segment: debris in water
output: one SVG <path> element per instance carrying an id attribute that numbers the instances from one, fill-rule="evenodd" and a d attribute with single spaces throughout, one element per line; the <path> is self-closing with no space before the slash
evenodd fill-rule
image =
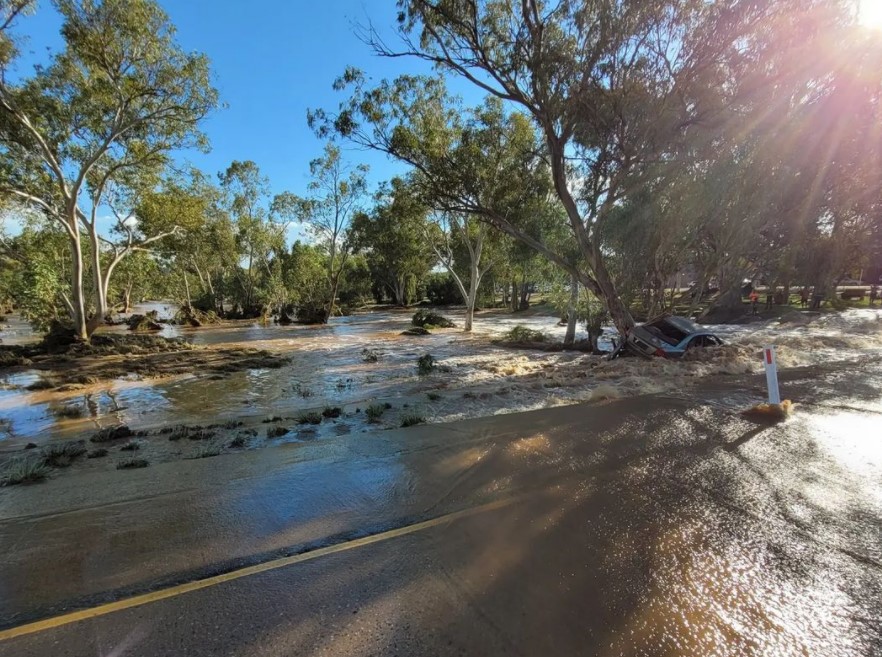
<path id="1" fill-rule="evenodd" d="M 742 415 L 747 418 L 753 420 L 775 422 L 779 422 L 784 420 L 792 414 L 793 405 L 791 400 L 783 400 L 780 404 L 768 403 L 761 403 L 743 412 Z"/>

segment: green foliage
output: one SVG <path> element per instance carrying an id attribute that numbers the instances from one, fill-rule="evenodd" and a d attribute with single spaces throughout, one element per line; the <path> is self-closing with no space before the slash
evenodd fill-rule
<path id="1" fill-rule="evenodd" d="M 435 272 L 428 276 L 425 283 L 425 294 L 431 304 L 440 306 L 453 305 L 462 303 L 462 297 L 459 289 L 453 277 L 448 273 L 439 273 Z"/>
<path id="2" fill-rule="evenodd" d="M 411 320 L 412 325 L 416 327 L 433 328 L 452 328 L 456 326 L 454 322 L 447 318 L 435 312 L 421 308 L 414 313 Z"/>
<path id="3" fill-rule="evenodd" d="M 430 354 L 425 354 L 417 359 L 417 371 L 420 376 L 428 375 L 434 372 L 437 367 L 437 360 Z"/>
<path id="4" fill-rule="evenodd" d="M 4 171 L 3 201 L 14 201 L 40 213 L 62 229 L 76 261 L 84 265 L 85 275 L 72 266 L 63 273 L 69 284 L 68 306 L 78 336 L 88 337 L 109 309 L 106 292 L 114 265 L 137 249 L 161 239 L 161 233 L 151 234 L 154 222 L 130 222 L 139 196 L 154 186 L 173 151 L 208 145 L 197 126 L 218 101 L 210 82 L 207 58 L 184 50 L 175 41 L 175 30 L 160 7 L 151 0 L 104 0 L 100 2 L 58 0 L 55 5 L 62 18 L 63 48 L 52 54 L 48 65 L 34 68 L 34 75 L 11 83 L 6 75 L 0 77 L 0 91 L 5 99 L 0 115 L 0 171 Z M 113 244 L 100 241 L 97 231 L 79 229 L 96 227 L 97 210 L 110 201 L 121 210 L 112 235 L 104 237 Z M 31 286 L 40 302 L 52 302 L 53 290 L 36 283 Z M 10 58 L 15 52 L 5 34 L 0 47 L 0 58 Z M 48 317 L 45 307 L 32 309 L 33 316 Z M 97 320 L 87 321 L 90 308 L 95 307 Z"/>
<path id="5" fill-rule="evenodd" d="M 375 196 L 375 208 L 369 213 L 358 213 L 352 221 L 352 242 L 357 249 L 364 253 L 378 301 L 389 297 L 395 305 L 406 306 L 414 301 L 418 285 L 428 274 L 437 259 L 424 238 L 427 227 L 427 208 L 419 201 L 412 186 L 402 179 L 394 178 L 389 185 L 380 189 Z"/>
<path id="6" fill-rule="evenodd" d="M 516 325 L 505 334 L 503 340 L 507 342 L 521 343 L 538 342 L 545 342 L 549 339 L 544 333 L 538 330 L 531 329 L 523 325 Z"/>

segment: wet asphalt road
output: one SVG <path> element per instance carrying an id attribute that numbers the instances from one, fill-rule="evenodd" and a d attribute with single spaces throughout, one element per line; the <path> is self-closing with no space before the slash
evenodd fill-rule
<path id="1" fill-rule="evenodd" d="M 791 421 L 772 427 L 748 423 L 735 412 L 761 392 L 761 379 L 722 380 L 680 397 L 646 397 L 358 436 L 203 460 L 163 464 L 140 471 L 65 477 L 44 486 L 0 491 L 0 625 L 8 628 L 148 591 L 158 590 L 324 546 L 343 546 L 333 553 L 124 610 L 0 641 L 0 656 L 317 655 L 821 655 L 833 657 L 882 653 L 882 363 L 869 360 L 822 369 L 794 370 L 782 379 L 783 394 L 801 403 Z M 442 521 L 366 545 L 351 541 L 435 518 Z M 471 508 L 475 513 L 445 518 Z"/>

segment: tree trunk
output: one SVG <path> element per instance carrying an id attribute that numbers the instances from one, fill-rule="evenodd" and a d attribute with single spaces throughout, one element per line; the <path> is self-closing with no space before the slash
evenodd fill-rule
<path id="1" fill-rule="evenodd" d="M 464 328 L 464 332 L 471 332 L 473 328 L 473 323 L 474 313 L 477 297 L 477 292 L 479 287 L 481 274 L 479 272 L 477 263 L 472 259 L 470 267 L 470 283 L 466 303 L 466 314 Z"/>
<path id="2" fill-rule="evenodd" d="M 185 288 L 186 300 L 188 308 L 192 308 L 191 296 L 189 284 L 187 275 L 185 270 L 183 274 Z"/>
<path id="3" fill-rule="evenodd" d="M 75 336 L 79 339 L 88 342 L 90 335 L 87 324 L 83 282 L 83 263 L 79 231 L 74 229 L 74 235 L 71 239 L 72 269 L 71 276 L 71 301 L 73 308 L 72 319 Z"/>
<path id="4" fill-rule="evenodd" d="M 124 306 L 123 311 L 124 314 L 128 314 L 131 309 L 131 297 L 132 285 L 130 282 L 124 289 L 123 298 L 123 302 Z"/>
<path id="5" fill-rule="evenodd" d="M 327 310 L 327 316 L 324 323 L 327 323 L 333 315 L 336 304 L 336 300 L 338 292 L 340 278 L 342 274 L 342 269 L 333 276 L 332 280 L 331 293 L 329 303 Z"/>
<path id="6" fill-rule="evenodd" d="M 634 327 L 635 323 L 630 311 L 618 294 L 606 268 L 602 262 L 598 262 L 595 266 L 594 277 L 610 316 L 614 324 L 621 334 L 627 333 Z"/>
<path id="7" fill-rule="evenodd" d="M 579 288 L 579 281 L 575 276 L 571 276 L 571 293 L 568 306 L 567 319 L 567 327 L 564 342 L 565 345 L 572 345 L 575 341 L 575 334 L 577 319 Z"/>
<path id="8" fill-rule="evenodd" d="M 511 283 L 511 311 L 518 311 L 519 307 L 519 296 L 518 284 L 514 278 Z"/>

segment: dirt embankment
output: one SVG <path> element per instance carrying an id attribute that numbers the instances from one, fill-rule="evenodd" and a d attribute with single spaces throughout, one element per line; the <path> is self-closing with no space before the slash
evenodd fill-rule
<path id="1" fill-rule="evenodd" d="M 195 346 L 181 339 L 171 339 L 146 335 L 97 335 L 90 342 L 56 346 L 45 343 L 23 346 L 0 346 L 0 369 L 37 371 L 44 373 L 39 380 L 29 385 L 29 389 L 57 389 L 70 390 L 80 386 L 131 375 L 146 378 L 159 378 L 197 372 L 221 376 L 228 373 L 248 369 L 282 367 L 289 359 L 264 350 L 245 348 L 208 348 Z"/>

